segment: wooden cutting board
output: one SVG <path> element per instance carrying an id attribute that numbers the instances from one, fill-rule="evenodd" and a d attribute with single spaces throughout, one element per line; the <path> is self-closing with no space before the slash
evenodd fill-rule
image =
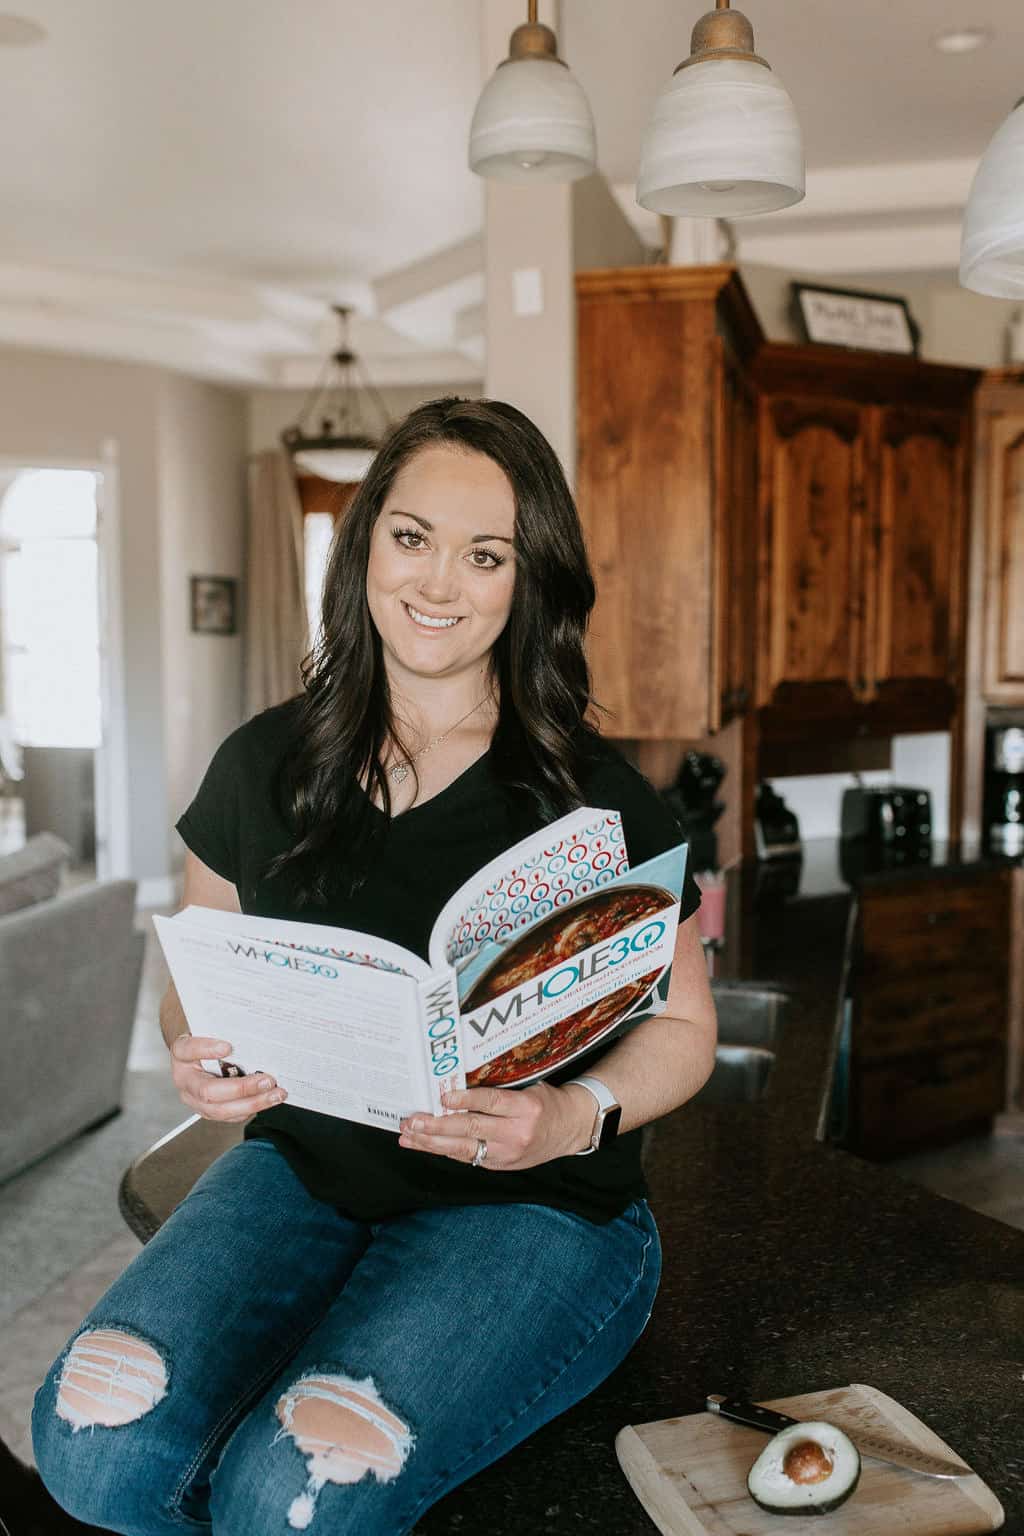
<path id="1" fill-rule="evenodd" d="M 762 1511 L 748 1495 L 745 1477 L 769 1436 L 706 1412 L 624 1428 L 616 1438 L 616 1451 L 621 1467 L 649 1516 L 664 1536 L 821 1536 L 961 1536 L 980 1536 L 1003 1525 L 1004 1512 L 997 1498 L 977 1475 L 960 1480 L 936 1479 L 867 1457 L 863 1458 L 859 1483 L 847 1502 L 827 1516 L 779 1516 Z M 795 1418 L 825 1420 L 841 1427 L 856 1444 L 857 1432 L 874 1432 L 957 1462 L 962 1459 L 902 1405 L 869 1385 L 855 1385 L 771 1401 L 768 1405 Z"/>

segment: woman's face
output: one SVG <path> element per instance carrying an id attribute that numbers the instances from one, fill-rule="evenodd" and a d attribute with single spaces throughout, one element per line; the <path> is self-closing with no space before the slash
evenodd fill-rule
<path id="1" fill-rule="evenodd" d="M 502 470 L 484 454 L 437 446 L 420 450 L 396 477 L 372 532 L 366 582 L 369 610 L 381 638 L 389 677 L 400 684 L 416 678 L 442 678 L 480 669 L 509 618 L 515 578 L 513 547 L 515 508 L 512 486 Z"/>

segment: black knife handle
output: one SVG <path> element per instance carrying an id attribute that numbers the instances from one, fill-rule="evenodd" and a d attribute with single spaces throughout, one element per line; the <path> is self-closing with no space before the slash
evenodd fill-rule
<path id="1" fill-rule="evenodd" d="M 748 1401 L 728 1399 L 718 1394 L 711 1394 L 706 1399 L 706 1409 L 737 1423 L 760 1430 L 772 1435 L 800 1421 L 771 1409 Z"/>

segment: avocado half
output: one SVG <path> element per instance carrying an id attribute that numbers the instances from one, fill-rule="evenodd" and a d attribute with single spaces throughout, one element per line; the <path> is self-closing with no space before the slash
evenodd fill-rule
<path id="1" fill-rule="evenodd" d="M 772 1438 L 751 1467 L 747 1480 L 749 1494 L 761 1508 L 771 1513 L 797 1515 L 824 1515 L 836 1509 L 853 1493 L 860 1475 L 860 1456 L 854 1444 L 842 1430 L 826 1422 L 808 1421 L 787 1427 Z"/>

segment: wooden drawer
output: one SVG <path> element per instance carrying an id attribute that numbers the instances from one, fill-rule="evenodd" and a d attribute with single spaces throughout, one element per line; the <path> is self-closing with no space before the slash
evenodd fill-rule
<path id="1" fill-rule="evenodd" d="M 865 985 L 886 984 L 902 975 L 920 978 L 929 973 L 991 971 L 991 990 L 1005 991 L 1010 931 L 1010 884 L 1006 871 L 994 871 L 980 879 L 912 878 L 880 888 L 867 885 L 862 894 L 862 965 Z"/>
<path id="2" fill-rule="evenodd" d="M 949 1046 L 1005 1036 L 1008 1014 L 1008 997 L 1004 965 L 1002 978 L 993 969 L 963 972 L 939 968 L 909 976 L 901 971 L 883 984 L 864 984 L 853 1032 L 854 1060 L 862 1063 L 939 1050 Z"/>
<path id="3" fill-rule="evenodd" d="M 990 1120 L 1002 1108 L 1005 1064 L 1005 1040 L 992 1039 L 969 1046 L 959 1047 L 927 1055 L 905 1057 L 867 1067 L 853 1075 L 853 1119 L 857 1149 L 877 1154 L 896 1153 L 953 1139 L 960 1128 Z"/>

